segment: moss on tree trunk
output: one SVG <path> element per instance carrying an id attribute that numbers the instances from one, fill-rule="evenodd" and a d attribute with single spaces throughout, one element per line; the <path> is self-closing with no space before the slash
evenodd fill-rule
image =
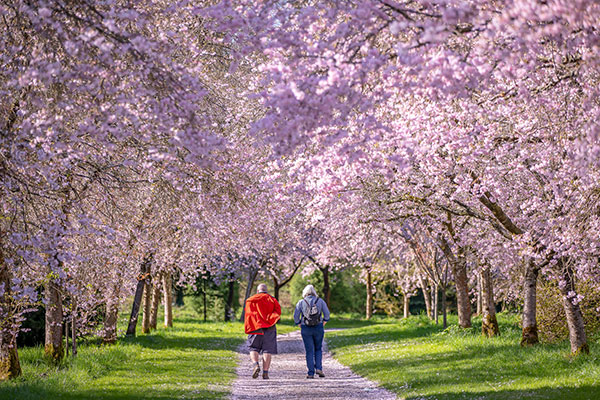
<path id="1" fill-rule="evenodd" d="M 45 359 L 50 363 L 56 365 L 60 363 L 64 356 L 64 346 L 61 340 L 61 344 L 57 345 L 50 343 L 46 343 L 44 349 Z"/>
<path id="2" fill-rule="evenodd" d="M 565 285 L 559 285 L 563 299 L 563 305 L 565 312 L 569 333 L 569 337 L 572 355 L 585 354 L 589 354 L 589 347 L 587 342 L 587 338 L 585 330 L 585 324 L 579 303 L 577 300 L 577 293 L 575 285 L 575 279 L 574 272 L 571 267 L 568 259 L 559 259 L 559 267 L 562 267 L 562 277 Z"/>
<path id="3" fill-rule="evenodd" d="M 366 292 L 367 296 L 366 301 L 366 318 L 367 320 L 371 318 L 372 317 L 373 303 L 373 298 L 372 275 L 371 268 L 367 268 L 367 273 Z"/>
<path id="4" fill-rule="evenodd" d="M 158 273 L 153 280 L 154 283 L 152 293 L 152 302 L 150 314 L 150 329 L 156 330 L 157 328 L 158 309 L 160 304 L 161 292 L 161 288 L 162 274 Z"/>
<path id="5" fill-rule="evenodd" d="M 496 315 L 485 314 L 482 320 L 482 334 L 488 337 L 498 336 L 500 333 Z"/>
<path id="6" fill-rule="evenodd" d="M 152 302 L 152 284 L 149 277 L 148 277 L 144 286 L 143 307 L 142 332 L 142 333 L 146 334 L 150 333 L 150 318 Z"/>
<path id="7" fill-rule="evenodd" d="M 522 331 L 522 335 L 521 346 L 531 346 L 536 344 L 539 343 L 538 333 L 538 329 L 536 324 L 531 326 L 524 326 Z"/>
<path id="8" fill-rule="evenodd" d="M 112 344 L 116 342 L 117 336 L 118 309 L 118 304 L 116 300 L 112 300 L 107 303 L 104 324 L 103 343 L 108 344 Z"/>
<path id="9" fill-rule="evenodd" d="M 21 369 L 18 354 L 15 335 L 9 328 L 9 324 L 3 323 L 0 327 L 0 381 L 14 378 L 21 375 Z M 10 308 L 10 288 L 11 276 L 9 268 L 5 265 L 2 251 L 2 247 L 0 244 L 0 283 L 5 289 L 4 293 L 0 298 L 0 308 L 7 310 Z M 0 238 L 2 238 L 2 232 L 0 232 Z M 11 318 L 8 314 L 7 318 Z"/>
<path id="10" fill-rule="evenodd" d="M 164 323 L 165 327 L 169 328 L 173 326 L 172 303 L 173 300 L 172 295 L 172 277 L 170 272 L 168 272 L 163 275 L 164 299 L 163 298 L 164 306 Z"/>
<path id="11" fill-rule="evenodd" d="M 57 282 L 50 280 L 46 286 L 45 336 L 45 358 L 52 364 L 58 364 L 64 358 L 63 331 L 63 319 L 62 296 Z"/>
<path id="12" fill-rule="evenodd" d="M 481 291 L 480 295 L 482 303 L 481 311 L 482 313 L 482 334 L 488 337 L 493 337 L 499 335 L 500 332 L 496 316 L 493 289 L 493 282 L 491 272 L 487 267 L 480 273 Z"/>
<path id="13" fill-rule="evenodd" d="M 522 316 L 522 335 L 521 346 L 530 346 L 539 343 L 537 323 L 536 296 L 537 298 L 537 282 L 539 270 L 532 259 L 526 259 L 526 270 L 524 280 L 523 294 L 524 302 Z"/>
<path id="14" fill-rule="evenodd" d="M 22 374 L 17 350 L 16 341 L 14 338 L 10 340 L 12 341 L 7 343 L 3 340 L 1 345 L 0 354 L 0 381 L 16 378 Z M 8 332 L 5 336 L 11 336 Z"/>

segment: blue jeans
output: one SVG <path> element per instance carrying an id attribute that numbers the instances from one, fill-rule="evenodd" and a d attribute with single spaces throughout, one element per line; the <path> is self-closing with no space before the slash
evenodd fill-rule
<path id="1" fill-rule="evenodd" d="M 314 326 L 309 326 L 301 325 L 301 333 L 306 353 L 306 359 L 308 371 L 308 375 L 315 375 L 315 369 L 322 370 L 322 344 L 324 336 L 324 328 L 322 322 L 318 325 Z"/>

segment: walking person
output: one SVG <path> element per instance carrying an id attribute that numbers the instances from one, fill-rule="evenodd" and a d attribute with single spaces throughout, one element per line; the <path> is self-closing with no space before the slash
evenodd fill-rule
<path id="1" fill-rule="evenodd" d="M 329 321 L 330 313 L 325 301 L 317 296 L 315 288 L 309 284 L 304 289 L 302 294 L 303 298 L 296 304 L 294 315 L 294 322 L 301 327 L 301 334 L 305 348 L 308 373 L 307 374 L 307 379 L 314 379 L 315 372 L 320 377 L 325 377 L 322 366 L 322 346 L 324 335 L 324 325 Z"/>
<path id="2" fill-rule="evenodd" d="M 257 293 L 246 300 L 245 307 L 245 319 L 244 323 L 245 333 L 248 334 L 248 342 L 251 360 L 254 364 L 254 368 L 252 378 L 257 378 L 261 371 L 259 360 L 262 357 L 263 379 L 269 379 L 269 371 L 272 355 L 277 354 L 277 337 L 276 324 L 279 320 L 281 315 L 281 309 L 280 305 L 276 299 L 267 293 L 267 284 L 260 284 L 257 289 Z"/>

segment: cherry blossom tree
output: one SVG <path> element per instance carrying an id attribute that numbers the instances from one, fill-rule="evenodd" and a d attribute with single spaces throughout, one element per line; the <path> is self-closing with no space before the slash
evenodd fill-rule
<path id="1" fill-rule="evenodd" d="M 501 290 L 523 301 L 523 344 L 537 344 L 536 285 L 539 278 L 556 281 L 561 291 L 573 354 L 589 351 L 576 286 L 579 279 L 599 287 L 600 227 L 599 197 L 600 77 L 600 5 L 590 0 L 572 2 L 521 0 L 500 1 L 314 1 L 291 3 L 276 1 L 154 2 L 10 0 L 0 4 L 0 134 L 0 379 L 20 375 L 15 342 L 24 313 L 43 302 L 46 310 L 46 356 L 57 362 L 63 357 L 63 323 L 67 320 L 83 334 L 99 305 L 105 304 L 104 340 L 115 341 L 118 305 L 135 293 L 129 333 L 135 332 L 141 297 L 145 290 L 144 328 L 153 326 L 163 281 L 166 302 L 175 273 L 179 284 L 193 283 L 203 270 L 222 280 L 248 276 L 248 291 L 259 274 L 269 274 L 278 289 L 288 281 L 305 258 L 323 273 L 325 299 L 329 301 L 329 272 L 350 265 L 363 265 L 369 294 L 373 267 L 394 270 L 407 300 L 420 276 L 422 291 L 442 287 L 452 278 L 457 289 L 460 326 L 471 326 L 470 280 L 481 278 L 487 334 L 494 333 L 494 276 L 509 282 Z M 41 299 L 34 288 L 45 286 Z"/>

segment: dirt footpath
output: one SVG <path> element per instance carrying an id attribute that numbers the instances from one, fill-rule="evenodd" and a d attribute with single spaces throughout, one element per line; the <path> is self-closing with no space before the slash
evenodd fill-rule
<path id="1" fill-rule="evenodd" d="M 384 389 L 379 387 L 373 382 L 355 374 L 347 367 L 332 358 L 324 342 L 323 361 L 323 370 L 326 376 L 325 378 L 306 379 L 306 363 L 300 330 L 278 336 L 278 355 L 273 356 L 269 380 L 262 380 L 262 371 L 258 379 L 251 378 L 253 368 L 245 345 L 241 347 L 238 358 L 237 377 L 233 385 L 231 400 L 248 400 L 255 399 L 278 400 L 340 399 L 366 399 L 389 400 L 396 399 L 395 395 Z"/>

